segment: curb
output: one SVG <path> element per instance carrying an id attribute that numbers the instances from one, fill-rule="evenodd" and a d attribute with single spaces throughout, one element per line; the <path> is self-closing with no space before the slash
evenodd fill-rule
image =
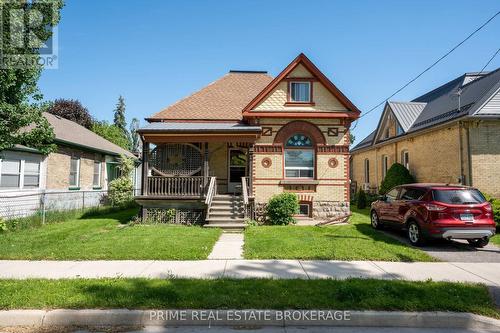
<path id="1" fill-rule="evenodd" d="M 500 329 L 500 320 L 469 313 L 443 312 L 401 312 L 379 311 L 347 311 L 325 310 L 178 310 L 129 310 L 121 309 L 99 310 L 75 310 L 60 309 L 56 310 L 12 310 L 0 311 L 0 327 L 30 326 L 39 327 L 62 326 L 106 327 L 121 326 L 216 326 L 278 326 L 282 327 L 299 326 L 332 326 L 355 327 L 395 327 L 428 328 L 481 329 L 485 330 Z"/>

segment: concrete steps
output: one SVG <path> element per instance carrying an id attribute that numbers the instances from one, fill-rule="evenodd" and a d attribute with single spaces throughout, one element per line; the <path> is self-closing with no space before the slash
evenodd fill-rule
<path id="1" fill-rule="evenodd" d="M 210 207 L 209 208 L 206 220 L 207 224 L 203 227 L 212 228 L 220 228 L 226 231 L 241 231 L 245 229 L 244 212 L 244 205 L 241 196 L 229 195 L 216 195 L 213 199 Z"/>

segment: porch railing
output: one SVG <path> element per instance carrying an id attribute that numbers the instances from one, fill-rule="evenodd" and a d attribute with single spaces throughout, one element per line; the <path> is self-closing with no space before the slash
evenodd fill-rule
<path id="1" fill-rule="evenodd" d="M 207 193 L 205 200 L 205 204 L 206 203 L 208 207 L 210 207 L 214 196 L 217 194 L 217 186 L 216 177 L 211 177 Z"/>
<path id="2" fill-rule="evenodd" d="M 241 178 L 242 186 L 242 190 L 244 209 L 244 217 L 247 218 L 253 219 L 255 218 L 254 209 L 254 204 L 253 197 L 251 197 L 250 192 L 249 186 L 248 177 L 243 177 Z"/>
<path id="3" fill-rule="evenodd" d="M 181 176 L 177 177 L 149 176 L 148 179 L 147 196 L 154 196 L 177 197 L 193 196 L 191 197 L 202 197 L 205 193 L 204 177 L 200 176 L 193 176 L 185 177 Z"/>

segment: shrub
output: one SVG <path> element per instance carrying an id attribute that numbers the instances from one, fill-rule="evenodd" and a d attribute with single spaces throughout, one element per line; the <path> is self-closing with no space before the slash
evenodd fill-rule
<path id="1" fill-rule="evenodd" d="M 358 209 L 362 209 L 366 208 L 367 204 L 367 200 L 365 192 L 361 189 L 360 189 L 357 196 L 357 207 Z"/>
<path id="2" fill-rule="evenodd" d="M 486 198 L 491 204 L 493 210 L 493 214 L 495 222 L 499 224 L 500 224 L 500 199 L 493 198 L 493 197 L 486 194 L 485 196 Z"/>
<path id="3" fill-rule="evenodd" d="M 398 163 L 394 163 L 388 170 L 386 175 L 381 184 L 380 189 L 380 194 L 385 194 L 391 189 L 396 186 L 415 182 L 414 177 L 410 173 L 402 164 Z"/>
<path id="4" fill-rule="evenodd" d="M 297 195 L 294 193 L 283 193 L 273 196 L 269 201 L 266 210 L 267 217 L 268 217 L 271 224 L 276 225 L 287 225 L 291 223 L 295 223 L 295 218 L 294 220 L 293 215 L 298 213 L 299 209 L 299 203 Z"/>
<path id="5" fill-rule="evenodd" d="M 129 204 L 133 197 L 133 189 L 132 172 L 134 168 L 134 159 L 122 155 L 120 161 L 120 167 L 121 175 L 119 178 L 115 179 L 109 183 L 109 188 L 108 195 L 112 205 L 115 206 L 121 206 Z"/>

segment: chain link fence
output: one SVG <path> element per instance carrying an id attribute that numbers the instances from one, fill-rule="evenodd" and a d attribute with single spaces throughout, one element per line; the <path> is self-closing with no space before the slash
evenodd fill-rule
<path id="1" fill-rule="evenodd" d="M 12 219 L 25 217 L 37 214 L 41 214 L 43 220 L 46 213 L 53 211 L 65 211 L 101 207 L 110 205 L 107 190 L 93 190 L 91 191 L 54 191 L 27 193 L 26 194 L 14 193 L 0 193 L 0 218 L 7 219 Z M 134 196 L 140 194 L 140 189 L 134 189 Z"/>

